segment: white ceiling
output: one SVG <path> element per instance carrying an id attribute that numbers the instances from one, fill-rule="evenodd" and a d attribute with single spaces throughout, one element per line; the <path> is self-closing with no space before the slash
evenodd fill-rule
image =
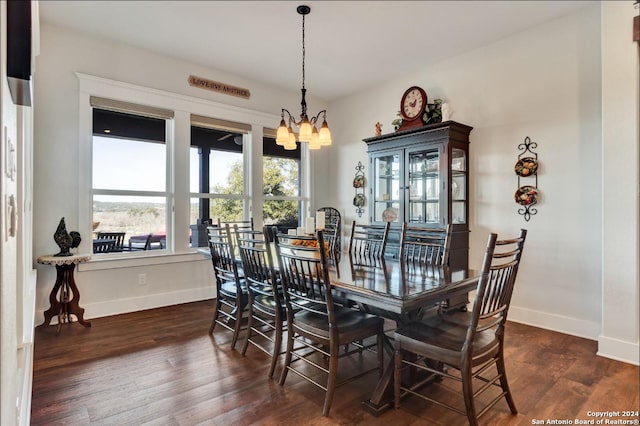
<path id="1" fill-rule="evenodd" d="M 329 101 L 490 43 L 525 29 L 570 13 L 592 2 L 588 1 L 301 1 L 39 1 L 41 20 L 177 58 L 287 89 L 298 90 L 301 86 L 302 35 L 301 30 L 302 21 L 295 9 L 300 4 L 308 4 L 312 11 L 306 18 L 306 85 L 310 95 Z M 205 77 L 217 79 L 214 73 Z"/>

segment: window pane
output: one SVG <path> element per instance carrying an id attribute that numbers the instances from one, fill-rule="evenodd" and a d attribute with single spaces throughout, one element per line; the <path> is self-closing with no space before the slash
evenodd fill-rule
<path id="1" fill-rule="evenodd" d="M 143 237 L 153 233 L 159 243 L 166 238 L 166 210 L 167 200 L 163 197 L 129 196 L 117 196 L 93 195 L 93 232 L 125 232 L 125 247 L 132 237 Z M 161 245 L 157 244 L 154 248 Z"/>
<path id="2" fill-rule="evenodd" d="M 211 150 L 210 157 L 210 192 L 220 194 L 235 194 L 239 195 L 243 194 L 244 179 L 243 172 L 243 157 L 242 153 L 215 150 Z"/>
<path id="3" fill-rule="evenodd" d="M 264 225 L 279 225 L 280 227 L 295 228 L 299 226 L 299 209 L 300 201 L 294 201 L 270 200 L 265 200 L 263 207 L 263 215 Z"/>
<path id="4" fill-rule="evenodd" d="M 127 139 L 122 139 L 97 136 L 93 136 L 93 189 L 100 189 L 155 191 L 166 191 L 166 144 Z"/>
<path id="5" fill-rule="evenodd" d="M 299 160 L 287 158 L 265 156 L 263 159 L 263 192 L 265 195 L 282 196 L 297 196 L 300 194 L 299 175 Z"/>
<path id="6" fill-rule="evenodd" d="M 243 220 L 243 209 L 244 201 L 236 199 L 210 199 L 210 218 L 214 224 L 219 219 L 222 221 L 239 221 Z"/>

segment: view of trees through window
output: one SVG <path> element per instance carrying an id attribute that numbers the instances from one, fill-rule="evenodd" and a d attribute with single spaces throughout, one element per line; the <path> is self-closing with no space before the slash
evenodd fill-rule
<path id="1" fill-rule="evenodd" d="M 265 196 L 265 201 L 263 209 L 263 216 L 264 224 L 276 224 L 296 226 L 298 222 L 299 201 L 276 199 L 282 197 L 299 197 L 299 161 L 294 159 L 265 156 L 263 160 L 263 192 Z M 216 198 L 210 208 L 211 218 L 219 218 L 224 221 L 240 220 L 243 216 L 243 200 Z M 225 182 L 213 185 L 210 193 L 225 194 L 233 194 L 242 193 L 242 187 L 244 178 L 241 161 L 236 161 L 231 166 Z M 197 205 L 192 205 L 192 211 L 197 209 Z M 270 197 L 277 198 L 269 201 Z"/>

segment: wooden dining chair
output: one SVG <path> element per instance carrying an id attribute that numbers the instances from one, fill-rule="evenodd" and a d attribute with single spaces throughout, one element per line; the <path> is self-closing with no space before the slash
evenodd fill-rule
<path id="1" fill-rule="evenodd" d="M 327 267 L 327 256 L 324 247 L 323 232 L 317 231 L 316 237 L 292 236 L 280 233 L 276 237 L 278 264 L 284 290 L 287 319 L 287 344 L 284 368 L 280 377 L 280 385 L 284 384 L 289 370 L 322 389 L 326 392 L 323 409 L 323 415 L 328 416 L 336 387 L 377 369 L 382 374 L 383 358 L 383 319 L 334 303 Z M 376 337 L 377 361 L 376 367 L 356 374 L 337 384 L 338 358 L 360 351 L 359 347 L 352 351 L 346 350 L 342 354 L 339 347 L 363 340 L 372 336 Z M 293 368 L 294 360 L 312 366 L 327 374 L 326 384 L 322 384 L 311 376 L 305 368 Z"/>
<path id="2" fill-rule="evenodd" d="M 209 245 L 217 289 L 214 311 L 209 333 L 213 333 L 216 324 L 228 330 L 233 332 L 231 344 L 231 348 L 234 349 L 241 329 L 243 313 L 247 305 L 248 297 L 243 281 L 238 271 L 238 263 L 234 254 L 234 245 L 229 225 L 227 224 L 222 227 L 211 226 L 207 228 Z"/>
<path id="3" fill-rule="evenodd" d="M 235 239 L 237 237 L 233 231 L 235 225 L 239 230 L 249 230 L 254 231 L 254 225 L 253 218 L 248 220 L 226 221 L 222 221 L 219 217 L 216 223 L 219 228 L 223 228 L 228 224 L 231 230 L 232 230 L 231 237 L 233 241 L 235 251 L 234 254 L 239 258 L 238 244 Z"/>
<path id="4" fill-rule="evenodd" d="M 426 265 L 439 267 L 448 266 L 451 240 L 452 225 L 450 224 L 443 230 L 409 226 L 405 221 L 402 225 L 400 241 L 399 258 L 405 265 L 414 266 Z"/>
<path id="5" fill-rule="evenodd" d="M 387 242 L 390 226 L 389 221 L 384 225 L 373 225 L 357 224 L 355 220 L 352 223 L 348 252 L 351 260 L 354 265 L 377 265 L 384 258 Z"/>
<path id="6" fill-rule="evenodd" d="M 281 289 L 273 267 L 273 260 L 266 227 L 263 232 L 250 230 L 241 230 L 234 224 L 248 293 L 248 319 L 247 330 L 241 353 L 245 355 L 249 345 L 251 344 L 271 357 L 271 362 L 267 377 L 272 377 L 274 372 L 281 349 L 285 312 Z M 268 340 L 271 345 L 270 349 L 265 344 Z"/>
<path id="7" fill-rule="evenodd" d="M 517 239 L 497 240 L 497 234 L 490 234 L 482 266 L 482 273 L 477 287 L 473 311 L 466 314 L 468 321 L 462 323 L 439 317 L 436 322 L 423 321 L 411 323 L 395 331 L 395 368 L 394 381 L 395 407 L 399 409 L 402 396 L 412 394 L 466 416 L 470 425 L 478 425 L 478 418 L 504 397 L 512 414 L 518 414 L 508 385 L 504 361 L 503 349 L 506 320 L 527 231 L 522 229 Z M 439 377 L 448 378 L 462 383 L 462 391 L 465 409 L 434 399 L 418 391 L 425 382 L 402 385 L 402 373 L 405 366 L 429 371 Z M 499 388 L 498 394 L 480 410 L 476 409 L 475 397 L 491 388 Z M 440 363 L 446 368 L 432 368 L 433 362 Z M 496 375 L 486 377 L 495 364 Z M 455 375 L 447 372 L 451 368 L 460 372 Z M 474 383 L 481 383 L 480 389 L 474 389 Z M 403 354 L 408 354 L 407 359 L 403 359 Z"/>
<path id="8" fill-rule="evenodd" d="M 339 269 L 340 253 L 339 243 L 340 241 L 340 218 L 339 217 L 332 219 L 335 221 L 331 224 L 327 224 L 324 230 L 322 230 L 324 241 L 328 244 L 327 255 L 327 259 L 328 263 L 335 267 L 337 271 L 337 275 L 340 275 Z"/>
<path id="9" fill-rule="evenodd" d="M 331 233 L 335 235 L 335 244 L 334 242 L 336 257 L 337 261 L 339 262 L 342 249 L 342 221 L 340 212 L 336 208 L 330 207 L 321 207 L 316 210 L 325 212 L 325 225 L 326 229 L 332 231 Z"/>

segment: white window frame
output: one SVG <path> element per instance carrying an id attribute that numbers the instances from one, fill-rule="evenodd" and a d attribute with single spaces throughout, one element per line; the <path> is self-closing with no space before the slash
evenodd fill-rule
<path id="1" fill-rule="evenodd" d="M 170 216 L 167 221 L 168 250 L 153 250 L 134 255 L 125 252 L 107 256 L 94 257 L 91 261 L 82 265 L 82 270 L 106 269 L 202 259 L 197 249 L 190 247 L 188 233 L 180 230 L 188 230 L 190 223 L 190 198 L 189 173 L 175 171 L 189 169 L 191 114 L 250 124 L 252 131 L 245 136 L 244 164 L 246 169 L 245 192 L 242 197 L 250 199 L 244 215 L 254 216 L 255 227 L 262 226 L 262 202 L 264 198 L 262 182 L 262 128 L 271 127 L 281 119 L 278 115 L 224 104 L 160 90 L 79 73 L 75 73 L 79 81 L 78 166 L 78 231 L 85 237 L 80 246 L 80 253 L 92 252 L 91 240 L 92 230 L 92 142 L 93 138 L 91 96 L 95 96 L 142 105 L 173 110 L 174 118 L 167 135 L 167 191 L 170 201 L 168 208 Z M 310 172 L 308 151 L 304 148 L 301 157 L 301 182 L 302 212 L 306 212 L 310 205 Z M 260 207 L 260 213 L 257 217 L 253 212 L 258 210 Z"/>

